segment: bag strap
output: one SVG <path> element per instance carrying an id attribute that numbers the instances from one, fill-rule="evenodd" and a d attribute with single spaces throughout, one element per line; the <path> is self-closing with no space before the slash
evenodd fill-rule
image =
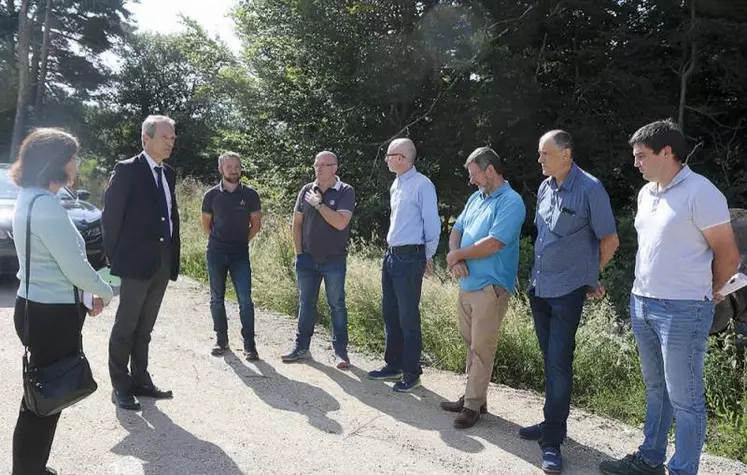
<path id="1" fill-rule="evenodd" d="M 25 255 L 25 294 L 24 325 L 23 335 L 24 343 L 24 358 L 28 358 L 29 326 L 29 320 L 28 311 L 30 275 L 30 264 L 31 242 L 31 214 L 35 201 L 42 196 L 41 194 L 33 197 L 29 205 L 29 206 L 26 218 L 26 232 Z"/>
<path id="2" fill-rule="evenodd" d="M 29 296 L 30 274 L 31 235 L 31 216 L 33 207 L 36 200 L 44 195 L 40 194 L 33 197 L 29 205 L 26 220 L 26 238 L 25 249 L 26 253 L 25 264 L 25 286 L 26 294 L 24 313 L 24 327 L 23 331 L 24 347 L 24 368 L 28 358 L 29 326 Z M 73 286 L 74 301 L 78 312 L 78 317 L 80 321 L 80 302 L 79 289 L 75 286 Z M 82 349 L 82 333 L 79 332 L 78 350 Z"/>

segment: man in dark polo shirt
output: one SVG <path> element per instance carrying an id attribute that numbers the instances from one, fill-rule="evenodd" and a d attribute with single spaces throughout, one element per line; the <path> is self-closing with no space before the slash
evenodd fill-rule
<path id="1" fill-rule="evenodd" d="M 285 363 L 311 358 L 309 347 L 316 320 L 316 311 L 320 285 L 323 278 L 332 321 L 332 343 L 335 355 L 335 366 L 340 369 L 349 368 L 349 361 L 347 351 L 347 312 L 345 302 L 345 285 L 347 244 L 350 232 L 350 221 L 354 210 L 355 196 L 353 187 L 341 181 L 337 175 L 338 159 L 332 152 L 324 151 L 315 156 L 314 166 L 316 181 L 303 185 L 297 199 L 293 221 L 293 236 L 296 255 L 295 263 L 299 293 L 299 304 L 298 327 L 295 345 L 292 351 L 280 357 Z"/>
<path id="2" fill-rule="evenodd" d="M 232 152 L 226 152 L 218 158 L 218 169 L 222 178 L 220 183 L 207 191 L 203 197 L 202 208 L 202 220 L 203 230 L 209 234 L 206 257 L 210 289 L 210 308 L 216 335 L 216 345 L 212 351 L 213 356 L 221 356 L 228 347 L 227 320 L 225 305 L 226 276 L 230 274 L 238 298 L 244 350 L 247 360 L 255 360 L 259 358 L 256 348 L 254 330 L 254 306 L 251 296 L 251 271 L 248 244 L 261 228 L 261 207 L 259 195 L 255 190 L 241 182 L 241 156 Z"/>

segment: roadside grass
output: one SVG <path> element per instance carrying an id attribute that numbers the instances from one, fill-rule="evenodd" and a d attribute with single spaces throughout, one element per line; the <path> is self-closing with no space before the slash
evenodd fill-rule
<path id="1" fill-rule="evenodd" d="M 573 405 L 640 427 L 645 417 L 645 389 L 641 376 L 635 341 L 628 325 L 618 317 L 621 302 L 604 299 L 586 303 L 577 337 L 574 370 Z M 710 339 L 705 368 L 709 417 L 706 451 L 747 462 L 747 363 L 744 350 L 739 348 L 734 333 Z M 250 245 L 252 269 L 252 293 L 256 306 L 291 316 L 296 315 L 298 307 L 294 268 L 294 253 L 290 229 L 290 218 L 271 214 L 265 217 L 262 230 Z M 373 355 L 382 355 L 384 350 L 384 329 L 380 311 L 381 290 L 380 277 L 381 249 L 356 242 L 351 246 L 346 283 L 350 341 L 359 349 Z M 458 372 L 464 371 L 465 346 L 458 333 L 455 311 L 459 284 L 441 267 L 434 277 L 425 280 L 421 300 L 424 363 L 435 368 Z M 493 373 L 493 381 L 515 387 L 542 392 L 544 388 L 543 361 L 537 342 L 526 296 L 520 292 L 511 298 L 509 309 L 502 326 Z M 187 178 L 178 184 L 182 240 L 182 273 L 207 282 L 204 253 L 206 240 L 200 225 L 200 202 L 206 186 Z M 318 321 L 329 328 L 329 314 L 323 289 L 318 304 Z M 532 243 L 525 239 L 522 243 L 522 274 L 530 264 Z M 104 186 L 84 182 L 90 189 L 103 190 Z"/>

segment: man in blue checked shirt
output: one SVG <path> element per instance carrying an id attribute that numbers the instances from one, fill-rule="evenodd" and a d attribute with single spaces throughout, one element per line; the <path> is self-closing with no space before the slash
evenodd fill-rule
<path id="1" fill-rule="evenodd" d="M 559 473 L 563 470 L 560 446 L 566 435 L 566 424 L 569 413 L 573 378 L 572 367 L 575 345 L 575 335 L 580 322 L 583 305 L 587 297 L 597 298 L 604 296 L 604 289 L 599 280 L 600 269 L 611 259 L 619 244 L 615 222 L 608 195 L 600 181 L 577 166 L 572 159 L 573 144 L 570 134 L 561 130 L 553 130 L 540 137 L 538 161 L 546 178 L 539 187 L 535 222 L 538 232 L 534 250 L 534 265 L 531 273 L 528 291 L 536 332 L 544 359 L 546 390 L 543 422 L 538 424 L 520 429 L 519 434 L 522 438 L 539 441 L 543 454 L 542 469 L 548 473 Z"/>
<path id="2" fill-rule="evenodd" d="M 471 182 L 479 188 L 469 199 L 463 211 L 458 217 L 450 234 L 447 264 L 454 275 L 460 278 L 460 287 L 457 310 L 459 318 L 459 331 L 467 346 L 466 371 L 468 378 L 464 395 L 455 402 L 445 401 L 441 403 L 441 408 L 447 411 L 460 413 L 453 422 L 456 428 L 462 429 L 471 427 L 478 421 L 481 412 L 487 412 L 486 400 L 501 323 L 508 308 L 509 293 L 514 293 L 519 261 L 519 239 L 526 212 L 523 200 L 504 179 L 504 165 L 499 156 L 489 147 L 480 147 L 470 154 L 465 164 Z"/>
<path id="3" fill-rule="evenodd" d="M 421 323 L 419 307 L 423 277 L 427 268 L 432 269 L 431 259 L 438 246 L 440 231 L 440 219 L 438 214 L 436 190 L 432 182 L 415 169 L 416 147 L 410 139 L 403 138 L 391 141 L 385 159 L 390 171 L 397 175 L 390 189 L 390 203 L 391 207 L 390 226 L 387 237 L 388 248 L 382 266 L 382 311 L 386 333 L 385 367 L 367 373 L 369 378 L 379 380 L 396 380 L 393 389 L 399 392 L 410 392 L 420 385 L 420 360 L 422 344 Z"/>

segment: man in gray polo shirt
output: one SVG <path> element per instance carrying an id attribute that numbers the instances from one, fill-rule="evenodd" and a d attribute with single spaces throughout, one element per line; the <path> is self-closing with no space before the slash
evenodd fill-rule
<path id="1" fill-rule="evenodd" d="M 630 307 L 631 324 L 638 346 L 641 368 L 646 388 L 646 420 L 644 426 L 644 440 L 637 452 L 617 461 L 603 462 L 599 468 L 606 475 L 664 475 L 668 434 L 674 418 L 676 422 L 674 454 L 667 465 L 670 475 L 694 475 L 698 473 L 699 460 L 706 433 L 706 412 L 703 373 L 707 339 L 713 319 L 714 304 L 724 299 L 717 293 L 739 266 L 740 258 L 730 221 L 730 215 L 725 197 L 707 178 L 693 172 L 683 161 L 687 154 L 686 140 L 675 123 L 666 119 L 643 126 L 630 138 L 635 165 L 649 183 L 639 191 L 635 224 L 638 235 L 638 247 Z"/>
<path id="2" fill-rule="evenodd" d="M 335 366 L 341 370 L 349 367 L 347 348 L 347 312 L 345 302 L 345 286 L 347 245 L 350 233 L 350 221 L 355 207 L 355 195 L 353 187 L 341 181 L 337 175 L 338 159 L 332 152 L 324 151 L 316 155 L 314 165 L 316 180 L 303 186 L 297 198 L 292 226 L 296 258 L 295 264 L 299 293 L 299 304 L 298 325 L 295 346 L 289 353 L 282 355 L 282 361 L 291 362 L 311 358 L 310 343 L 317 317 L 317 304 L 321 281 L 324 280 L 325 291 L 331 314 L 332 330 L 332 339 Z"/>
<path id="3" fill-rule="evenodd" d="M 586 296 L 597 297 L 604 295 L 604 289 L 599 282 L 600 269 L 610 260 L 619 244 L 615 222 L 608 195 L 600 181 L 577 166 L 572 159 L 572 140 L 570 134 L 561 130 L 553 130 L 543 135 L 539 143 L 539 160 L 543 174 L 548 177 L 539 187 L 535 222 L 538 232 L 534 247 L 535 257 L 528 292 L 537 336 L 544 359 L 546 390 L 543 423 L 523 428 L 518 432 L 522 438 L 539 441 L 543 454 L 542 469 L 549 473 L 558 473 L 563 470 L 560 446 L 566 434 L 566 424 L 569 413 L 573 378 L 572 369 L 576 334 Z"/>

